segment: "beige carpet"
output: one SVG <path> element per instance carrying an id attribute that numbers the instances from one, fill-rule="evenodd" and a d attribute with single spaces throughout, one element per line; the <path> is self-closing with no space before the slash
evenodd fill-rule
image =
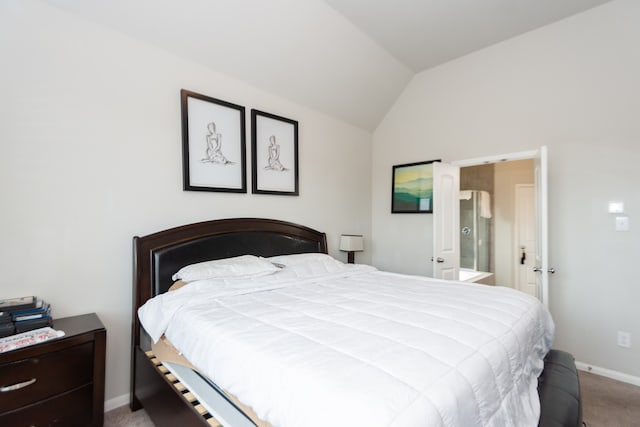
<path id="1" fill-rule="evenodd" d="M 583 408 L 583 417 L 587 427 L 640 427 L 640 387 L 635 386 L 613 380 L 586 372 L 579 371 Z M 153 424 L 144 411 L 140 410 L 132 413 L 126 405 L 106 413 L 104 427 L 153 427 Z"/>
<path id="2" fill-rule="evenodd" d="M 105 413 L 104 427 L 154 427 L 154 425 L 144 410 L 139 410 L 131 413 L 128 404 Z"/>
<path id="3" fill-rule="evenodd" d="M 583 419 L 587 427 L 640 427 L 640 387 L 635 386 L 586 372 L 579 371 L 583 409 Z"/>

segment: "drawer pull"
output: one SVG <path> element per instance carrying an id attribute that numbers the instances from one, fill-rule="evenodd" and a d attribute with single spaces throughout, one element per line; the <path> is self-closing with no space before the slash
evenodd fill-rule
<path id="1" fill-rule="evenodd" d="M 36 378 L 34 378 L 20 383 L 14 384 L 13 385 L 0 387 L 0 393 L 8 392 L 13 391 L 24 388 L 36 382 Z"/>

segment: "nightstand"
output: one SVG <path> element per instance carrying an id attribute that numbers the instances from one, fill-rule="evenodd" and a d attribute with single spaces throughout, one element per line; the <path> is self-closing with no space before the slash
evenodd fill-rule
<path id="1" fill-rule="evenodd" d="M 93 313 L 54 320 L 53 328 L 66 332 L 64 337 L 0 354 L 0 426 L 26 427 L 31 426 L 102 426 L 104 417 L 105 360 L 106 340 L 106 330 L 97 315 Z M 7 391 L 5 387 L 18 384 L 23 386 Z"/>

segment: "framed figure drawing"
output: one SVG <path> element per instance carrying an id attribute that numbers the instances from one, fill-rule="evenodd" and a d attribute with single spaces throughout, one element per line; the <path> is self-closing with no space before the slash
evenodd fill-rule
<path id="1" fill-rule="evenodd" d="M 252 193 L 263 194 L 291 195 L 296 197 L 299 193 L 298 184 L 298 122 L 293 120 L 252 109 L 251 113 L 252 133 Z"/>
<path id="2" fill-rule="evenodd" d="M 245 108 L 241 106 L 182 89 L 181 94 L 183 161 L 183 190 L 246 193 L 246 148 L 245 125 Z"/>
<path id="3" fill-rule="evenodd" d="M 433 163 L 440 160 L 429 161 L 397 165 L 393 165 L 392 178 L 392 213 L 433 213 Z"/>

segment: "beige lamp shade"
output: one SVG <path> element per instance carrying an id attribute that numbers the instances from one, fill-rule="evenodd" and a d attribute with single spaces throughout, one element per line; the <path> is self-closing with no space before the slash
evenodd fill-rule
<path id="1" fill-rule="evenodd" d="M 340 245 L 339 249 L 342 251 L 354 252 L 357 251 L 364 251 L 364 240 L 362 235 L 349 235 L 343 234 L 340 238 Z"/>

